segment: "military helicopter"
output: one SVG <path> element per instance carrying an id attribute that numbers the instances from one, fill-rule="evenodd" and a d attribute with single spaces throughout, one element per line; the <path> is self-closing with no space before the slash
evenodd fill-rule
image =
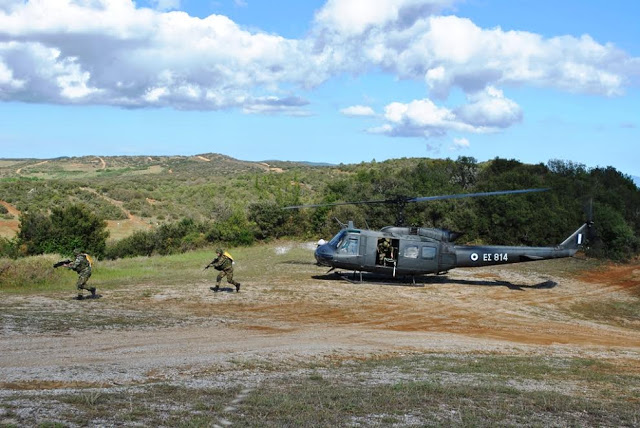
<path id="1" fill-rule="evenodd" d="M 415 283 L 415 276 L 430 274 L 444 274 L 453 268 L 466 267 L 478 267 L 572 257 L 592 234 L 593 221 L 586 222 L 561 243 L 555 246 L 545 247 L 456 245 L 455 241 L 463 234 L 445 229 L 420 227 L 387 226 L 378 231 L 356 228 L 350 220 L 329 242 L 319 244 L 315 252 L 315 257 L 319 265 L 330 267 L 328 273 L 336 269 L 342 269 L 360 273 L 360 278 L 362 282 L 362 272 L 371 272 L 394 277 L 399 276 L 412 276 Z M 525 189 L 423 197 L 401 197 L 393 199 L 373 201 L 345 202 L 284 207 L 288 209 L 357 204 L 396 204 L 399 208 L 398 222 L 402 221 L 402 211 L 406 203 L 462 198 L 520 194 L 546 191 L 550 189 Z"/>

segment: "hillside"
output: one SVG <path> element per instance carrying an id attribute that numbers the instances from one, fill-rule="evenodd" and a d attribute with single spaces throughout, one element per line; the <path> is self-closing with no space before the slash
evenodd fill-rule
<path id="1" fill-rule="evenodd" d="M 233 195 L 233 189 L 247 186 L 237 186 L 238 180 L 247 182 L 247 177 L 281 173 L 288 168 L 300 168 L 302 164 L 277 162 L 277 166 L 262 162 L 252 162 L 237 160 L 224 155 L 208 153 L 194 156 L 103 156 L 68 157 L 49 159 L 0 159 L 0 204 L 6 207 L 6 212 L 0 212 L 0 236 L 13 237 L 18 229 L 21 211 L 49 209 L 53 206 L 82 202 L 108 221 L 112 239 L 119 239 L 129 235 L 135 230 L 146 229 L 165 222 L 188 217 L 203 219 L 215 218 L 218 212 L 227 208 L 225 205 L 238 199 L 251 200 L 252 196 L 244 192 Z"/>
<path id="2" fill-rule="evenodd" d="M 603 245 L 599 252 L 622 260 L 640 252 L 640 191 L 631 178 L 611 167 L 590 169 L 569 161 L 551 160 L 546 164 L 528 165 L 512 159 L 496 159 L 481 163 L 472 158 L 444 159 L 406 158 L 347 165 L 315 165 L 303 162 L 248 162 L 213 153 L 191 156 L 94 156 L 48 159 L 0 159 L 0 237 L 12 238 L 18 229 L 20 212 L 46 212 L 72 204 L 81 204 L 107 222 L 111 242 L 122 240 L 137 231 L 149 231 L 187 219 L 180 233 L 172 237 L 171 252 L 221 240 L 236 245 L 286 236 L 300 238 L 329 238 L 339 227 L 335 220 L 354 220 L 358 225 L 378 228 L 398 222 L 398 207 L 386 205 L 349 205 L 309 210 L 283 211 L 282 206 L 347 201 L 383 200 L 409 196 L 423 196 L 548 187 L 548 192 L 507 197 L 479 198 L 414 204 L 404 207 L 404 217 L 406 224 L 444 228 L 465 232 L 464 239 L 466 243 L 491 243 L 509 245 L 556 245 L 588 217 L 587 211 L 593 211 Z M 189 245 L 175 244 L 188 237 Z"/>

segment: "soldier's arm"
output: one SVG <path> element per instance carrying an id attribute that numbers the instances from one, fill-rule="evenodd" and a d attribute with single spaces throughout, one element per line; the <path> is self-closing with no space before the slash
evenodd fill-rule
<path id="1" fill-rule="evenodd" d="M 71 269 L 74 270 L 80 265 L 81 261 L 82 261 L 80 256 L 79 256 L 77 257 L 76 257 L 73 263 L 67 266 Z"/>

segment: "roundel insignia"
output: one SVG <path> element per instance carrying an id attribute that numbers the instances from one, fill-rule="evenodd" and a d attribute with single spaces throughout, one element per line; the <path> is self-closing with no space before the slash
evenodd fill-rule
<path id="1" fill-rule="evenodd" d="M 477 261 L 479 257 L 477 253 L 472 253 L 470 257 L 473 262 Z"/>

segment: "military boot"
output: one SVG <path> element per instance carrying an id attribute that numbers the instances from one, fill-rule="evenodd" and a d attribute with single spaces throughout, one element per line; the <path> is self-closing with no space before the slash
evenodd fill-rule
<path id="1" fill-rule="evenodd" d="M 96 289 L 97 288 L 94 287 L 90 288 L 91 296 L 91 298 L 95 298 L 96 296 Z"/>
<path id="2" fill-rule="evenodd" d="M 236 292 L 239 292 L 240 290 L 240 288 L 241 284 L 239 283 L 237 283 L 235 284 Z"/>
<path id="3" fill-rule="evenodd" d="M 215 292 L 218 292 L 220 289 L 219 285 L 214 286 L 216 287 L 210 287 L 211 290 Z"/>
<path id="4" fill-rule="evenodd" d="M 82 294 L 78 294 L 76 298 L 74 299 L 77 300 L 83 300 L 84 298 Z"/>

